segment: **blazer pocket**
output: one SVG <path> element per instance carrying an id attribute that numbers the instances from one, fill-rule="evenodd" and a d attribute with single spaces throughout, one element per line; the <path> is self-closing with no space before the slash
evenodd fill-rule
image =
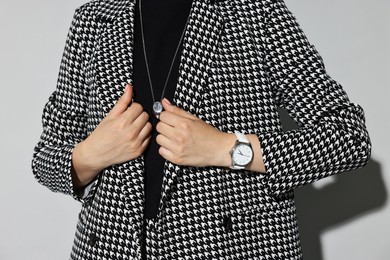
<path id="1" fill-rule="evenodd" d="M 236 246 L 249 249 L 249 252 L 242 253 L 251 253 L 248 255 L 253 255 L 255 259 L 261 259 L 266 255 L 262 255 L 261 252 L 266 252 L 268 258 L 273 260 L 298 259 L 300 250 L 299 236 L 297 231 L 298 227 L 295 215 L 295 210 L 294 202 L 290 200 L 285 200 L 280 204 L 276 203 L 267 205 L 266 207 L 258 207 L 254 208 L 250 211 L 242 211 L 236 215 L 231 215 L 231 231 L 225 235 L 228 240 Z"/>
<path id="2" fill-rule="evenodd" d="M 93 221 L 94 217 L 92 216 L 93 212 L 93 201 L 84 204 L 79 215 L 75 238 L 75 242 L 72 249 L 72 255 L 77 255 L 76 259 L 83 259 L 87 255 L 92 257 L 87 260 L 99 260 L 102 258 L 98 254 L 98 249 L 100 240 L 96 229 L 97 227 L 95 222 Z"/>

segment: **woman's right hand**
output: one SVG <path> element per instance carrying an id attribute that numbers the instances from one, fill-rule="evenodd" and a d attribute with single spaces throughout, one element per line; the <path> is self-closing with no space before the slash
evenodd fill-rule
<path id="1" fill-rule="evenodd" d="M 140 104 L 132 101 L 133 89 L 130 85 L 127 85 L 124 93 L 117 103 L 91 134 L 88 138 L 76 145 L 72 154 L 72 169 L 73 181 L 76 188 L 81 188 L 87 184 L 103 169 L 111 165 L 122 163 L 139 157 L 145 150 L 151 138 L 152 125 L 148 121 L 149 117 Z"/>

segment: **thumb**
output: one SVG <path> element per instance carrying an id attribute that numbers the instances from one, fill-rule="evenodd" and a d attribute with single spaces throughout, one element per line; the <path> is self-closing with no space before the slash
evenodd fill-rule
<path id="1" fill-rule="evenodd" d="M 172 105 L 170 101 L 168 99 L 164 98 L 162 101 L 163 106 L 165 110 L 175 114 L 179 116 L 191 119 L 198 119 L 197 117 L 182 109 L 176 106 Z"/>
<path id="2" fill-rule="evenodd" d="M 132 85 L 128 84 L 126 86 L 123 94 L 119 99 L 115 105 L 108 114 L 107 116 L 110 117 L 115 117 L 120 115 L 125 111 L 126 111 L 132 100 L 133 96 L 133 89 Z"/>

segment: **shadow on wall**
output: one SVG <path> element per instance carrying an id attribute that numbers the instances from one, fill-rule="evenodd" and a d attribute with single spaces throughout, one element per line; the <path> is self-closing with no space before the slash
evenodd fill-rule
<path id="1" fill-rule="evenodd" d="M 321 188 L 317 188 L 312 185 L 307 185 L 298 189 L 295 193 L 298 216 L 298 220 L 300 232 L 304 259 L 308 259 L 323 260 L 321 241 L 321 234 L 328 229 L 342 224 L 363 215 L 368 214 L 372 211 L 383 207 L 387 199 L 387 194 L 380 165 L 377 161 L 371 159 L 365 167 L 354 171 L 352 175 L 348 173 L 336 175 L 332 177 L 332 182 L 327 184 Z M 284 110 L 279 110 L 284 129 L 289 130 L 297 127 L 293 121 Z"/>

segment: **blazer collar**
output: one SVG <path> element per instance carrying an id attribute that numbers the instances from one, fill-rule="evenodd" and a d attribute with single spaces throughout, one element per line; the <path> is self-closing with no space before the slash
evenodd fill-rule
<path id="1" fill-rule="evenodd" d="M 102 21 L 111 22 L 122 15 L 122 14 L 136 3 L 136 0 L 102 0 L 104 1 L 100 1 L 100 4 L 97 13 L 97 19 Z"/>

